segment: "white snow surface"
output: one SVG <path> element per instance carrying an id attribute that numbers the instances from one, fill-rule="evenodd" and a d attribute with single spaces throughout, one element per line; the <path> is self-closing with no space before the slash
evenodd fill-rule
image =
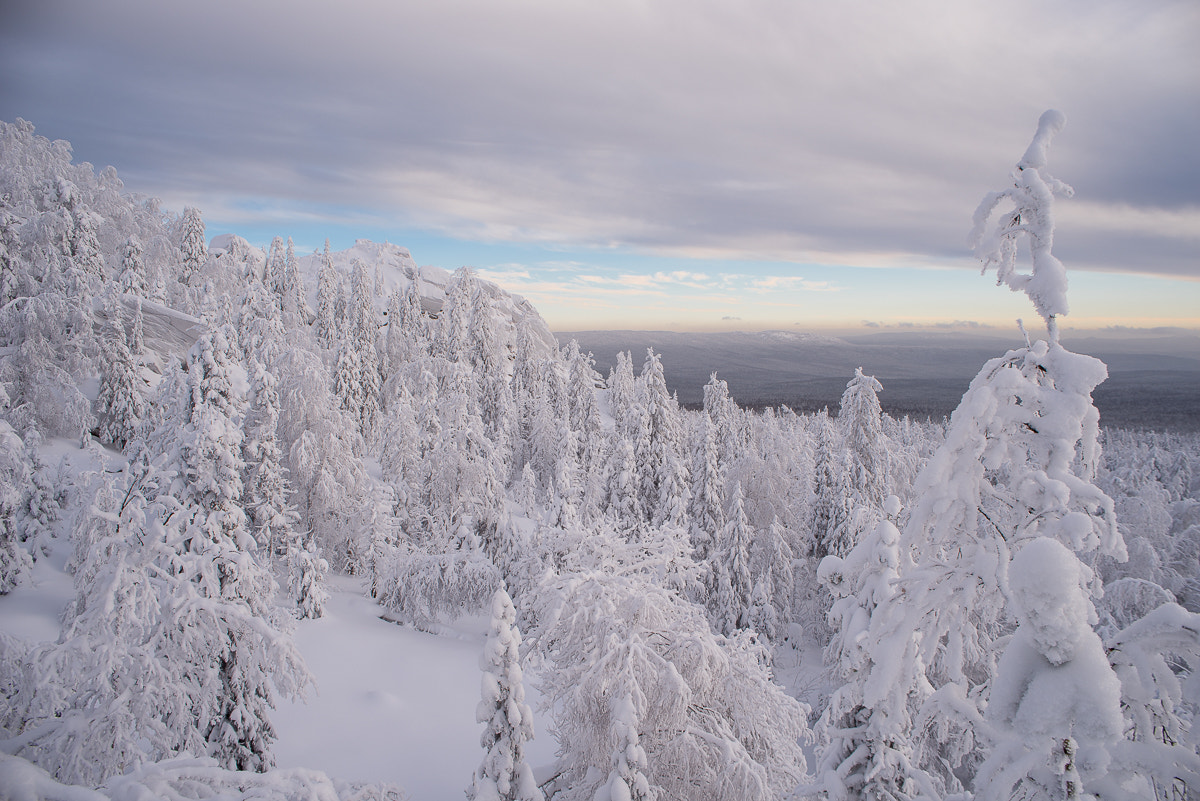
<path id="1" fill-rule="evenodd" d="M 361 580 L 337 575 L 330 579 L 331 597 L 323 619 L 300 621 L 294 638 L 318 684 L 306 701 L 280 704 L 272 718 L 279 736 L 274 748 L 278 768 L 316 768 L 341 779 L 358 782 L 388 782 L 399 785 L 414 799 L 461 798 L 484 754 L 479 742 L 484 727 L 476 722 L 481 676 L 479 664 L 488 622 L 485 616 L 461 620 L 437 636 L 380 619 L 383 609 L 363 593 Z M 536 713 L 537 695 L 529 673 L 525 674 L 526 697 L 535 710 L 535 739 L 527 744 L 527 757 L 535 769 L 553 762 L 556 745 Z"/>

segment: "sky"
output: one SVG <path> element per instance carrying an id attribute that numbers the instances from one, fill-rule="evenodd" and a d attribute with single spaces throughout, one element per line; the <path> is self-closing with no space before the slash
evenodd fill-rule
<path id="1" fill-rule="evenodd" d="M 418 263 L 452 270 L 464 265 L 532 301 L 555 330 L 638 329 L 709 330 L 1011 327 L 1016 318 L 1037 318 L 1028 301 L 985 278 L 965 243 L 973 211 L 986 192 L 1005 188 L 1045 109 L 1060 109 L 1068 122 L 1051 147 L 1048 172 L 1075 187 L 1075 198 L 1058 202 L 1055 252 L 1069 270 L 1071 312 L 1063 327 L 1200 327 L 1200 5 L 1194 1 L 1018 0 L 1003 3 L 768 0 L 406 0 L 337 2 L 17 0 L 0 4 L 0 119 L 25 118 L 43 135 L 72 142 L 76 160 L 117 167 L 127 190 L 159 197 L 168 209 L 200 208 L 211 236 L 233 231 L 258 244 L 291 235 L 302 252 L 365 238 L 407 246 Z"/>

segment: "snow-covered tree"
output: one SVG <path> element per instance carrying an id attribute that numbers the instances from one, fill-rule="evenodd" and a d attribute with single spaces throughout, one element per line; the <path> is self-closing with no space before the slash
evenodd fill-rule
<path id="1" fill-rule="evenodd" d="M 77 598 L 69 607 L 59 641 L 35 648 L 23 661 L 25 679 L 9 702 L 9 725 L 20 737 L 9 746 L 64 781 L 94 784 L 143 762 L 162 758 L 188 746 L 204 746 L 189 704 L 198 688 L 182 686 L 182 655 L 173 648 L 166 626 L 177 580 L 170 572 L 160 572 L 170 561 L 162 514 L 174 499 L 156 505 L 145 497 L 154 497 L 166 477 L 146 462 L 133 462 L 124 474 L 120 494 L 98 492 L 89 514 L 100 523 L 76 572 Z"/>
<path id="2" fill-rule="evenodd" d="M 363 262 L 355 262 L 349 312 L 349 328 L 338 357 L 338 370 L 335 378 L 337 395 L 342 398 L 344 406 L 358 421 L 363 438 L 369 442 L 373 439 L 378 420 L 381 383 L 380 364 L 376 344 L 378 337 L 378 326 L 373 299 L 373 286 Z"/>
<path id="3" fill-rule="evenodd" d="M 322 348 L 332 349 L 337 342 L 339 326 L 336 315 L 336 307 L 339 283 L 339 278 L 332 261 L 329 242 L 327 238 L 321 260 L 318 281 L 317 304 L 315 331 L 318 342 Z"/>
<path id="4" fill-rule="evenodd" d="M 645 525 L 645 516 L 642 509 L 639 491 L 640 483 L 633 445 L 621 437 L 614 437 L 611 441 L 605 473 L 607 478 L 604 493 L 604 503 L 608 514 L 619 529 L 638 538 Z"/>
<path id="5" fill-rule="evenodd" d="M 295 603 L 297 616 L 302 619 L 317 619 L 323 617 L 327 601 L 329 597 L 324 585 L 328 564 L 316 551 L 315 540 L 310 536 L 295 536 L 288 542 L 288 577 L 291 596 Z"/>
<path id="6" fill-rule="evenodd" d="M 19 720 L 19 739 L 11 745 L 65 781 L 96 783 L 150 761 L 185 752 L 212 752 L 225 765 L 262 770 L 270 765 L 269 745 L 273 735 L 266 713 L 276 692 L 294 697 L 310 679 L 290 638 L 287 618 L 273 606 L 271 577 L 231 543 L 214 540 L 227 521 L 238 518 L 221 500 L 222 492 L 199 476 L 218 476 L 222 470 L 196 470 L 203 460 L 192 431 L 178 438 L 191 455 L 142 451 L 131 460 L 114 488 L 100 480 L 87 513 L 93 523 L 78 529 L 88 540 L 75 575 L 78 596 L 68 609 L 59 641 L 38 647 L 26 660 L 27 679 L 13 701 L 12 712 Z M 189 399 L 193 413 L 222 393 L 216 369 L 206 370 Z M 152 442 L 171 443 L 172 439 L 158 436 Z M 195 414 L 187 430 L 204 415 Z M 218 447 L 203 452 L 216 457 Z"/>
<path id="7" fill-rule="evenodd" d="M 574 435 L 577 462 L 586 476 L 594 475 L 600 455 L 602 444 L 602 427 L 595 389 L 600 385 L 600 377 L 594 368 L 594 360 L 591 354 L 581 352 L 577 341 L 570 340 L 563 355 L 568 371 L 568 403 L 570 427 Z"/>
<path id="8" fill-rule="evenodd" d="M 819 415 L 816 422 L 817 430 L 813 480 L 814 484 L 811 522 L 813 555 L 818 561 L 828 555 L 845 556 L 854 544 L 849 528 L 853 509 L 853 500 L 850 493 L 848 456 L 839 432 L 827 415 Z"/>
<path id="9" fill-rule="evenodd" d="M 900 581 L 905 589 L 872 614 L 871 630 L 879 657 L 871 681 L 894 681 L 897 675 L 907 676 L 904 690 L 914 721 L 938 719 L 938 725 L 910 729 L 922 733 L 922 763 L 951 792 L 974 773 L 979 758 L 977 713 L 995 674 L 996 641 L 1006 633 L 1009 554 L 1034 538 L 1049 536 L 1079 555 L 1125 558 L 1125 548 L 1115 522 L 1112 501 L 1093 482 L 1099 460 L 1098 413 L 1091 401 L 1091 392 L 1106 376 L 1105 366 L 1096 359 L 1067 352 L 1056 340 L 1052 314 L 1046 314 L 1052 341 L 1037 341 L 985 364 L 952 416 L 944 442 L 923 469 L 914 487 L 915 502 L 901 539 Z M 1023 162 L 1025 174 L 1044 162 L 1048 114 Z M 1060 289 L 1048 289 L 1038 279 L 1030 289 L 1039 308 L 1056 302 Z M 1051 257 L 1044 241 L 1036 245 L 1043 267 Z M 1041 222 L 1053 218 L 1045 205 L 1035 215 Z M 1032 154 L 1041 158 L 1040 164 L 1027 163 Z M 1049 204 L 1048 191 L 1038 201 Z"/>
<path id="10" fill-rule="evenodd" d="M 252 394 L 244 425 L 242 453 L 246 467 L 244 476 L 243 503 L 249 515 L 252 533 L 259 548 L 271 557 L 283 555 L 293 538 L 298 516 L 288 499 L 288 489 L 282 451 L 278 442 L 279 396 L 275 376 L 256 358 L 251 363 L 250 389 Z"/>
<path id="11" fill-rule="evenodd" d="M 301 528 L 313 530 L 318 547 L 338 570 L 363 569 L 368 537 L 361 515 L 371 506 L 372 482 L 359 455 L 366 450 L 355 423 L 341 411 L 338 399 L 330 390 L 331 380 L 319 356 L 304 348 L 294 347 L 282 352 L 274 366 L 279 381 L 280 401 L 279 435 L 293 492 L 292 499 L 301 516 Z"/>
<path id="12" fill-rule="evenodd" d="M 26 460 L 29 466 L 29 482 L 18 517 L 18 523 L 22 530 L 22 538 L 27 542 L 31 555 L 35 560 L 50 553 L 52 549 L 51 539 L 54 529 L 63 516 L 63 503 L 65 496 L 62 485 L 61 462 L 55 465 L 45 461 L 41 456 L 42 437 L 36 429 L 31 429 L 25 433 L 24 443 Z"/>
<path id="13" fill-rule="evenodd" d="M 645 411 L 645 423 L 635 444 L 635 453 L 640 469 L 642 505 L 653 525 L 686 526 L 689 491 L 688 467 L 684 458 L 684 441 L 680 411 L 677 402 L 668 392 L 659 355 L 648 349 L 647 357 L 638 381 L 638 394 Z"/>
<path id="14" fill-rule="evenodd" d="M 204 223 L 199 210 L 193 207 L 186 207 L 180 224 L 181 228 L 180 250 L 182 255 L 182 270 L 180 274 L 180 281 L 185 284 L 190 284 L 194 276 L 199 273 L 207 258 L 207 249 Z"/>
<path id="15" fill-rule="evenodd" d="M 745 514 L 741 484 L 736 482 L 730 499 L 726 523 L 711 557 L 714 586 L 709 590 L 709 606 L 715 628 L 727 635 L 750 626 L 749 613 L 754 582 L 751 570 L 751 547 L 755 534 Z"/>
<path id="16" fill-rule="evenodd" d="M 391 355 L 395 358 L 399 358 L 403 361 L 411 361 L 428 353 L 428 337 L 421 297 L 421 287 L 422 281 L 419 269 L 415 269 L 412 277 L 402 293 L 398 319 L 394 321 L 389 320 L 389 326 L 397 324 L 397 341 L 404 343 L 403 355 L 398 352 Z"/>
<path id="17" fill-rule="evenodd" d="M 631 695 L 613 700 L 612 721 L 612 730 L 615 742 L 612 755 L 612 765 L 607 782 L 595 794 L 596 801 L 653 801 L 657 796 L 657 790 L 647 780 L 648 766 L 646 754 L 639 741 L 637 712 Z"/>
<path id="18" fill-rule="evenodd" d="M 749 622 L 751 627 L 772 642 L 780 642 L 787 634 L 794 603 L 795 573 L 793 563 L 793 553 L 783 526 L 776 518 L 768 527 L 757 530 L 752 544 L 750 561 L 753 580 L 749 613 Z"/>
<path id="19" fill-rule="evenodd" d="M 838 422 L 842 430 L 842 438 L 849 455 L 849 476 L 856 506 L 867 508 L 868 513 L 877 518 L 881 515 L 883 502 L 886 498 L 888 450 L 883 428 L 882 413 L 877 394 L 883 387 L 874 377 L 864 375 L 861 368 L 857 368 L 855 376 L 848 384 L 840 402 Z"/>
<path id="20" fill-rule="evenodd" d="M 575 458 L 574 439 L 567 419 L 559 414 L 552 400 L 548 382 L 543 381 L 535 386 L 530 405 L 531 415 L 528 424 L 527 457 L 544 492 L 548 496 L 553 493 L 560 462 L 574 463 Z M 547 374 L 552 370 L 548 362 L 546 368 Z"/>
<path id="21" fill-rule="evenodd" d="M 912 739 L 907 735 L 911 720 L 907 704 L 908 687 L 918 679 L 919 666 L 904 656 L 881 652 L 872 638 L 872 619 L 877 609 L 893 601 L 898 576 L 900 532 L 890 519 L 880 521 L 844 558 L 832 554 L 823 558 L 818 569 L 820 579 L 835 599 L 827 615 L 835 634 L 826 649 L 826 659 L 843 683 L 832 695 L 818 725 L 825 738 L 814 788 L 830 801 L 873 798 L 903 801 L 940 798 L 935 781 L 918 766 Z M 889 674 L 884 669 L 905 666 L 908 674 Z M 897 501 L 892 507 L 893 517 L 899 510 Z"/>
<path id="22" fill-rule="evenodd" d="M 7 422 L 0 418 L 0 595 L 8 594 L 16 587 L 32 566 L 30 555 L 22 544 L 23 538 L 17 524 L 18 513 L 29 491 L 30 471 L 24 444 L 21 439 Z"/>
<path id="23" fill-rule="evenodd" d="M 387 411 L 383 418 L 381 426 L 379 459 L 382 477 L 391 487 L 396 499 L 396 514 L 402 526 L 408 524 L 418 504 L 419 493 L 424 484 L 422 472 L 426 465 L 422 458 L 422 444 L 419 438 L 414 400 L 404 383 L 400 382 L 387 403 Z"/>
<path id="24" fill-rule="evenodd" d="M 1124 740 L 1113 749 L 1114 765 L 1110 769 L 1109 785 L 1119 783 L 1129 789 L 1129 797 L 1163 801 L 1189 797 L 1200 782 L 1200 732 L 1196 728 L 1194 716 L 1197 700 L 1193 683 L 1200 670 L 1200 616 L 1169 602 L 1154 605 L 1153 609 L 1104 641 L 1106 655 L 1121 684 L 1121 706 L 1124 716 Z"/>
<path id="25" fill-rule="evenodd" d="M 474 309 L 474 299 L 478 282 L 473 271 L 466 266 L 456 270 L 446 288 L 445 299 L 438 321 L 438 336 L 436 342 L 436 353 L 452 362 L 461 361 L 468 356 L 470 348 L 469 341 L 470 337 L 469 333 Z"/>
<path id="26" fill-rule="evenodd" d="M 371 398 L 368 386 L 369 377 L 363 365 L 359 350 L 351 340 L 343 340 L 339 346 L 333 380 L 333 390 L 340 401 L 340 407 L 358 425 L 360 433 L 363 433 L 364 422 L 373 419 L 373 413 L 369 406 Z"/>
<path id="27" fill-rule="evenodd" d="M 616 789 L 610 778 L 619 741 L 632 745 L 629 727 L 635 720 L 644 760 L 631 749 L 628 767 L 645 771 L 645 790 L 659 789 L 658 797 L 712 801 L 716 799 L 779 798 L 793 789 L 804 775 L 805 763 L 801 744 L 807 737 L 806 708 L 772 683 L 763 652 L 746 633 L 730 639 L 711 633 L 702 609 L 677 594 L 643 578 L 592 572 L 564 576 L 541 588 L 535 616 L 539 624 L 533 640 L 548 662 L 541 674 L 542 699 L 558 737 L 561 773 L 555 784 L 555 798 L 571 801 L 594 798 L 599 788 Z M 620 706 L 623 699 L 632 701 L 633 714 Z"/>
<path id="28" fill-rule="evenodd" d="M 493 595 L 490 628 L 479 663 L 483 672 L 481 698 L 477 711 L 477 721 L 486 725 L 481 738 L 484 756 L 466 796 L 473 801 L 541 801 L 542 797 L 524 754 L 525 743 L 533 738 L 532 711 L 525 701 L 523 679 L 519 655 L 521 636 L 516 624 L 516 613 L 511 599 L 505 589 L 500 589 Z"/>
<path id="29" fill-rule="evenodd" d="M 312 314 L 307 302 L 303 280 L 299 270 L 292 238 L 288 236 L 283 265 L 283 277 L 281 289 L 280 306 L 286 325 L 290 328 L 299 328 L 307 326 Z"/>
<path id="30" fill-rule="evenodd" d="M 134 300 L 134 310 L 127 341 L 128 347 L 132 356 L 142 356 L 145 352 L 145 339 L 144 318 L 142 296 L 137 296 Z"/>
<path id="31" fill-rule="evenodd" d="M 118 322 L 110 337 L 104 340 L 105 359 L 102 364 L 101 382 L 95 410 L 100 439 L 121 449 L 136 436 L 145 413 L 146 405 L 142 394 L 144 381 L 138 374 L 132 353 L 126 343 L 124 330 L 119 326 L 119 315 L 114 322 Z M 111 303 L 110 314 L 117 313 L 116 303 Z"/>
<path id="32" fill-rule="evenodd" d="M 266 287 L 271 294 L 272 300 L 277 307 L 282 308 L 282 300 L 285 293 L 286 270 L 284 242 L 281 236 L 275 236 L 272 241 L 267 254 L 263 282 Z"/>
<path id="33" fill-rule="evenodd" d="M 119 280 L 122 292 L 144 297 L 148 289 L 144 257 L 144 248 L 139 238 L 135 235 L 129 235 L 123 247 L 121 257 L 121 269 Z"/>
<path id="34" fill-rule="evenodd" d="M 72 204 L 70 243 L 71 255 L 70 264 L 72 268 L 74 292 L 83 299 L 90 300 L 105 275 L 103 257 L 97 235 L 97 229 L 102 220 L 99 215 L 84 207 Z"/>
<path id="35" fill-rule="evenodd" d="M 517 409 L 509 374 L 512 343 L 509 328 L 502 324 L 491 300 L 494 289 L 480 282 L 476 282 L 468 332 L 469 340 L 468 358 L 473 367 L 474 391 L 478 400 L 480 416 L 484 423 L 487 435 L 492 442 L 499 460 L 507 464 L 511 459 L 510 455 L 517 430 Z"/>
<path id="36" fill-rule="evenodd" d="M 485 434 L 482 420 L 471 407 L 468 377 L 464 367 L 457 367 L 454 371 L 458 377 L 440 402 L 438 430 L 425 456 L 428 465 L 422 473 L 427 482 L 423 490 L 429 534 L 444 547 L 492 533 L 501 516 L 503 483 L 500 478 L 492 444 Z"/>
<path id="37" fill-rule="evenodd" d="M 746 433 L 742 418 L 742 413 L 730 395 L 727 382 L 720 380 L 714 372 L 703 390 L 703 408 L 715 428 L 715 434 L 719 448 L 719 455 L 724 465 L 734 462 L 742 455 L 746 446 Z"/>
<path id="38" fill-rule="evenodd" d="M 725 524 L 725 509 L 724 474 L 719 456 L 717 440 L 717 429 L 708 414 L 700 416 L 694 439 L 691 473 L 691 495 L 689 504 L 689 534 L 695 560 L 699 562 L 707 560 Z"/>
<path id="39" fill-rule="evenodd" d="M 635 381 L 631 353 L 626 351 L 617 353 L 615 365 L 611 369 L 607 384 L 609 391 L 609 401 L 610 411 L 614 421 L 614 427 L 617 434 L 631 441 L 636 441 L 639 416 L 636 409 L 637 403 Z"/>

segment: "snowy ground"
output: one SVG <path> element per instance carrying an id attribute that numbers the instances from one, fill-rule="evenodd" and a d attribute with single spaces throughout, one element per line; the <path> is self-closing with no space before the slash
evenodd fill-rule
<path id="1" fill-rule="evenodd" d="M 323 770 L 332 776 L 353 781 L 387 781 L 401 786 L 415 799 L 461 798 L 483 754 L 478 741 L 483 727 L 474 720 L 480 693 L 479 659 L 488 622 L 479 618 L 467 620 L 437 636 L 381 620 L 382 609 L 362 593 L 360 580 L 334 576 L 326 617 L 299 624 L 296 640 L 319 687 L 305 702 L 280 704 L 273 718 L 280 736 L 274 749 L 279 767 L 307 767 Z M 556 746 L 539 719 L 534 720 L 537 737 L 527 750 L 534 769 L 552 763 Z M 536 711 L 537 696 L 527 681 L 527 696 Z"/>

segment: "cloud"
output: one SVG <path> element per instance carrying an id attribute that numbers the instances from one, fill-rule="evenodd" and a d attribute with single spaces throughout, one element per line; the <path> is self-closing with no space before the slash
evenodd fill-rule
<path id="1" fill-rule="evenodd" d="M 1193 2 L 947 4 L 930 0 L 863 13 L 855 4 L 702 4 L 673 0 L 652 3 L 345 2 L 335 14 L 313 2 L 93 3 L 81 0 L 24 3 L 0 25 L 0 110 L 32 120 L 47 136 L 69 138 L 81 159 L 117 166 L 130 188 L 219 211 L 223 218 L 360 216 L 474 241 L 631 250 L 664 255 L 886 266 L 915 262 L 972 265 L 963 244 L 971 210 L 986 190 L 1002 187 L 1044 107 L 1062 106 L 1070 121 L 1051 152 L 1052 173 L 1075 185 L 1081 199 L 1061 205 L 1059 255 L 1069 267 L 1195 276 L 1195 220 L 1200 201 L 1197 107 L 1200 60 L 1193 42 L 1200 12 Z M 1024 57 L 1002 62 L 993 43 L 1020 40 Z M 702 278 L 655 279 L 656 286 L 705 283 Z"/>
<path id="2" fill-rule="evenodd" d="M 795 276 L 770 276 L 763 278 L 750 280 L 750 291 L 758 293 L 770 293 L 782 291 L 833 292 L 840 291 L 838 287 L 826 281 L 811 281 Z"/>

